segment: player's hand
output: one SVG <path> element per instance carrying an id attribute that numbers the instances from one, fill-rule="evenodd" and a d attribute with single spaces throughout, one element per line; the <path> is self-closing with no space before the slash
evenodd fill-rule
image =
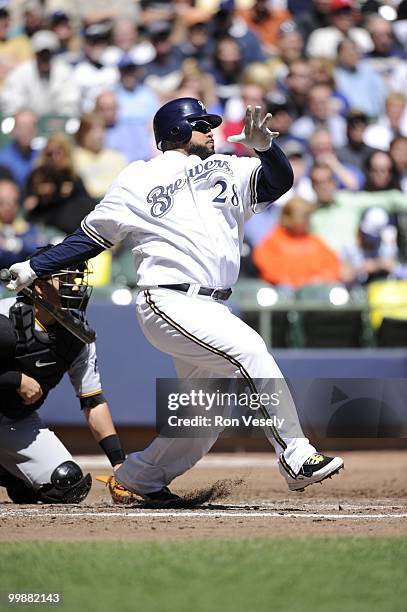
<path id="1" fill-rule="evenodd" d="M 31 267 L 29 261 L 25 261 L 17 264 L 13 264 L 9 269 L 15 278 L 6 284 L 6 288 L 11 291 L 19 291 L 23 288 L 28 286 L 38 277 L 34 271 Z"/>
<path id="2" fill-rule="evenodd" d="M 24 401 L 24 404 L 29 405 L 33 404 L 41 398 L 43 394 L 41 387 L 38 382 L 34 379 L 22 373 L 21 383 L 17 391 Z"/>
<path id="3" fill-rule="evenodd" d="M 234 135 L 227 138 L 228 142 L 244 144 L 249 147 L 251 147 L 258 151 L 265 151 L 269 149 L 272 143 L 273 139 L 279 135 L 279 132 L 273 132 L 268 129 L 272 116 L 269 112 L 262 121 L 260 117 L 261 111 L 261 107 L 256 105 L 254 113 L 251 106 L 249 105 L 246 110 L 244 129 L 239 135 Z"/>

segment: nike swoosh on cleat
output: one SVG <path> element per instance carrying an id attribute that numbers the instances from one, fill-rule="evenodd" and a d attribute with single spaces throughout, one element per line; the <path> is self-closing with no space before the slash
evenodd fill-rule
<path id="1" fill-rule="evenodd" d="M 42 362 L 39 360 L 37 360 L 35 364 L 35 366 L 39 368 L 42 367 L 53 365 L 57 364 L 55 363 L 57 362 Z"/>

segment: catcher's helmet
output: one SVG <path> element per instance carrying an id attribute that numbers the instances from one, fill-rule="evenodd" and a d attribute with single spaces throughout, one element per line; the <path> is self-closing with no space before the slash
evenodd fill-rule
<path id="1" fill-rule="evenodd" d="M 90 272 L 87 262 L 81 262 L 52 273 L 47 276 L 41 276 L 42 280 L 58 279 L 58 287 L 57 291 L 59 296 L 61 310 L 65 310 L 77 318 L 84 319 L 84 314 L 92 292 L 93 287 L 89 285 L 89 276 Z M 43 247 L 38 248 L 25 259 L 29 260 L 32 257 L 45 252 L 52 248 L 54 245 L 50 244 Z M 19 294 L 23 299 L 25 297 Z"/>
<path id="2" fill-rule="evenodd" d="M 209 123 L 212 129 L 217 127 L 222 123 L 222 118 L 218 115 L 208 113 L 202 102 L 194 98 L 184 97 L 171 100 L 160 108 L 155 115 L 153 122 L 154 132 L 157 148 L 161 150 L 161 143 L 165 141 L 175 144 L 183 144 L 188 142 L 191 138 L 193 127 L 193 122 L 199 120 L 203 120 Z"/>

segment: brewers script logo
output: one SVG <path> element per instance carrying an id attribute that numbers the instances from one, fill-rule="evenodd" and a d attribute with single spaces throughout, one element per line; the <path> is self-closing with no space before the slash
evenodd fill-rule
<path id="1" fill-rule="evenodd" d="M 165 186 L 159 185 L 150 190 L 147 196 L 147 201 L 151 206 L 150 212 L 153 217 L 161 217 L 168 213 L 172 207 L 174 202 L 173 198 L 176 193 L 186 187 L 188 179 L 195 183 L 203 180 L 207 180 L 214 172 L 220 170 L 224 173 L 232 175 L 233 173 L 228 161 L 220 159 L 209 159 L 188 170 L 186 178 L 179 178 L 172 183 Z"/>

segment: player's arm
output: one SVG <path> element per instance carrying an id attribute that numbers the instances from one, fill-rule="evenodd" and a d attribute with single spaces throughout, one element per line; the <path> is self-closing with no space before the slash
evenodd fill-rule
<path id="1" fill-rule="evenodd" d="M 9 290 L 18 291 L 29 285 L 38 277 L 45 277 L 54 272 L 79 263 L 96 256 L 108 247 L 102 247 L 86 235 L 82 229 L 78 228 L 74 233 L 66 237 L 64 241 L 45 252 L 31 258 L 30 260 L 15 264 L 10 267 L 10 271 L 14 274 L 15 278 L 6 285 Z"/>
<path id="2" fill-rule="evenodd" d="M 14 370 L 15 365 L 14 358 L 16 340 L 15 331 L 10 320 L 4 314 L 0 314 L 0 395 L 2 390 L 17 392 L 23 400 L 24 404 L 29 405 L 34 403 L 40 399 L 43 394 L 40 384 L 34 379 L 19 371 Z"/>
<path id="3" fill-rule="evenodd" d="M 113 468 L 117 468 L 125 460 L 125 454 L 114 426 L 109 408 L 102 391 L 100 376 L 97 364 L 96 348 L 94 343 L 85 346 L 71 365 L 68 372 L 73 386 L 80 401 L 80 404 L 92 434 L 108 458 Z"/>
<path id="4" fill-rule="evenodd" d="M 67 237 L 60 243 L 47 251 L 36 256 L 27 261 L 13 265 L 10 269 L 16 277 L 6 285 L 9 290 L 17 291 L 30 284 L 38 277 L 43 277 L 66 267 L 70 267 L 94 257 L 106 249 L 110 248 L 123 239 L 130 230 L 129 223 L 129 213 L 122 197 L 120 184 L 117 180 L 111 187 L 105 197 L 87 217 L 81 222 L 81 227 Z"/>
<path id="5" fill-rule="evenodd" d="M 13 371 L 4 371 L 0 373 L 0 390 L 5 389 L 13 389 L 17 390 L 20 387 L 22 379 L 22 373 L 17 371 Z"/>
<path id="6" fill-rule="evenodd" d="M 256 177 L 257 202 L 273 202 L 279 198 L 293 186 L 293 172 L 289 161 L 283 152 L 277 144 L 272 142 L 269 149 L 263 152 L 257 151 L 261 162 L 261 167 Z"/>
<path id="7" fill-rule="evenodd" d="M 0 374 L 0 390 L 15 390 L 21 397 L 25 405 L 30 405 L 38 401 L 42 397 L 43 393 L 42 389 L 38 381 L 27 375 L 17 371 L 8 371 Z"/>
<path id="8" fill-rule="evenodd" d="M 113 423 L 110 411 L 107 403 L 101 395 L 101 399 L 105 401 L 99 401 L 96 395 L 95 400 L 95 405 L 92 407 L 88 406 L 83 409 L 84 414 L 91 432 L 93 436 L 100 446 L 112 465 L 113 469 L 117 469 L 125 459 L 125 454 Z"/>

